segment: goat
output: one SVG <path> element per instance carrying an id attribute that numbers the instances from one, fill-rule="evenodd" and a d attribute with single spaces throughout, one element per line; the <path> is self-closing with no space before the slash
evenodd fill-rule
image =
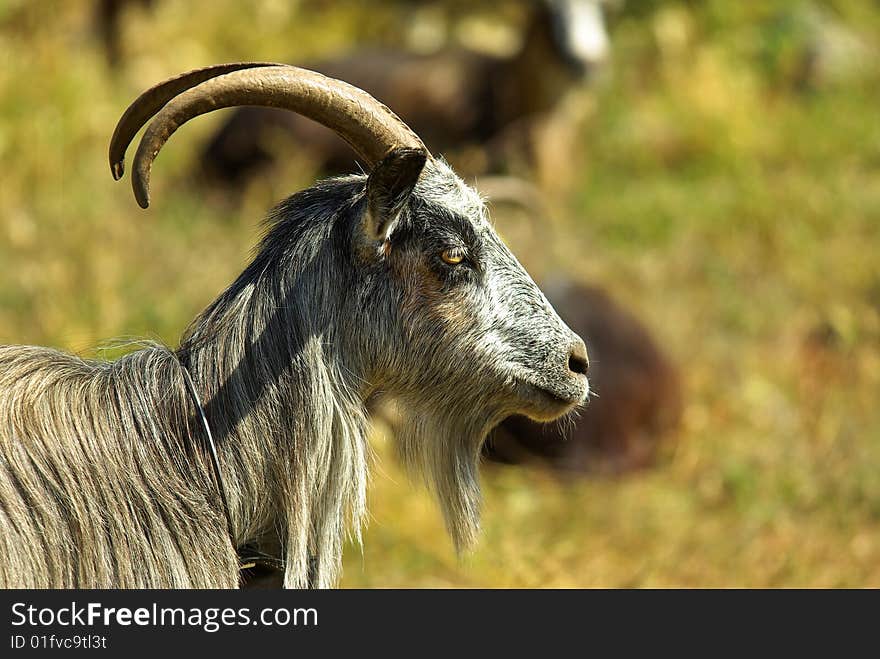
<path id="1" fill-rule="evenodd" d="M 510 417 L 500 424 L 484 447 L 483 454 L 488 460 L 510 464 L 539 463 L 562 473 L 620 473 L 648 466 L 656 457 L 663 443 L 679 425 L 682 414 L 682 397 L 680 377 L 675 366 L 656 343 L 649 331 L 633 314 L 622 307 L 603 289 L 561 279 L 544 288 L 552 305 L 575 332 L 586 337 L 591 360 L 591 387 L 595 394 L 590 403 L 589 413 L 554 424 L 538 424 L 523 416 Z"/>
<path id="2" fill-rule="evenodd" d="M 528 133 L 532 123 L 555 108 L 567 92 L 583 81 L 607 56 L 608 38 L 598 0 L 543 0 L 532 5 L 521 49 L 511 57 L 502 57 L 451 47 L 432 54 L 417 54 L 385 49 L 365 50 L 337 59 L 316 63 L 311 67 L 347 81 L 388 102 L 425 140 L 447 155 L 468 145 L 488 146 L 489 162 L 484 165 L 469 162 L 467 175 L 501 171 L 512 134 L 519 138 Z M 285 137 L 311 156 L 320 170 L 334 174 L 351 170 L 352 158 L 345 144 L 302 117 L 264 108 L 247 107 L 236 110 L 204 146 L 198 166 L 204 178 L 226 189 L 244 183 L 273 163 L 280 136 Z"/>
<path id="3" fill-rule="evenodd" d="M 588 359 L 583 341 L 567 327 L 491 226 L 482 198 L 427 148 L 393 112 L 360 89 L 312 71 L 286 65 L 245 63 L 208 67 L 172 78 L 143 93 L 122 115 L 110 143 L 110 164 L 115 179 L 123 175 L 126 146 L 148 121 L 133 163 L 132 183 L 139 206 L 148 208 L 151 164 L 172 133 L 190 119 L 219 108 L 245 104 L 278 107 L 301 113 L 336 131 L 368 165 L 369 173 L 325 180 L 282 201 L 269 216 L 268 229 L 250 265 L 190 324 L 177 350 L 151 343 L 113 362 L 89 361 L 45 347 L 0 346 L 0 587 L 237 587 L 240 582 L 239 549 L 279 546 L 286 587 L 330 587 L 338 580 L 345 534 L 357 537 L 365 516 L 368 461 L 366 400 L 379 392 L 399 400 L 407 416 L 395 441 L 402 462 L 434 490 L 456 549 L 466 551 L 478 536 L 480 509 L 478 466 L 481 445 L 492 428 L 512 413 L 550 421 L 571 411 L 586 400 Z"/>

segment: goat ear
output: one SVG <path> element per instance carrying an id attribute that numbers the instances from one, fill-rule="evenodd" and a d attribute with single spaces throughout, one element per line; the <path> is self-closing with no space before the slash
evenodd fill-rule
<path id="1" fill-rule="evenodd" d="M 368 177 L 366 188 L 367 200 L 367 216 L 365 220 L 365 232 L 368 239 L 383 242 L 391 235 L 400 213 L 409 199 L 426 161 L 427 153 L 424 149 L 402 147 L 391 150 L 373 169 Z"/>

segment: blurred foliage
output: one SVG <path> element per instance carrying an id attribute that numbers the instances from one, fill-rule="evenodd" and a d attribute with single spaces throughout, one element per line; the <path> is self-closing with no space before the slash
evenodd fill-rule
<path id="1" fill-rule="evenodd" d="M 614 57 L 612 69 L 592 92 L 591 110 L 580 125 L 572 185 L 553 200 L 559 220 L 545 231 L 496 220 L 528 267 L 543 277 L 563 270 L 606 286 L 639 312 L 682 366 L 687 388 L 685 428 L 658 468 L 626 478 L 560 482 L 544 473 L 502 468 L 486 469 L 485 534 L 476 552 L 459 561 L 446 540 L 439 514 L 427 494 L 408 484 L 391 459 L 380 429 L 366 543 L 347 552 L 345 586 L 880 586 L 880 121 L 880 9 L 870 0 L 740 2 L 632 0 L 610 7 Z M 282 171 L 252 187 L 235 208 L 186 181 L 198 146 L 220 117 L 204 118 L 181 131 L 160 157 L 151 212 L 137 210 L 127 187 L 109 177 L 105 150 L 114 121 L 136 93 L 166 76 L 197 66 L 240 59 L 302 61 L 374 42 L 399 45 L 454 38 L 456 21 L 496 15 L 516 31 L 517 3 L 484 4 L 378 3 L 265 0 L 261 2 L 158 0 L 150 13 L 136 8 L 124 14 L 124 64 L 117 72 L 108 70 L 92 27 L 90 2 L 4 0 L 0 13 L 0 342 L 47 344 L 87 353 L 107 337 L 150 336 L 173 344 L 189 320 L 241 269 L 256 238 L 256 221 L 272 202 L 314 180 L 308 166 L 294 152 Z"/>

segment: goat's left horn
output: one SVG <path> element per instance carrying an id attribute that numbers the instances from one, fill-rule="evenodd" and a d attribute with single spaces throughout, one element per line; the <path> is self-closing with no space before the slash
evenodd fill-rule
<path id="1" fill-rule="evenodd" d="M 291 110 L 314 120 L 335 131 L 372 167 L 396 146 L 427 150 L 416 134 L 388 108 L 363 90 L 313 71 L 285 65 L 259 65 L 251 68 L 240 68 L 208 79 L 186 90 L 165 104 L 145 131 L 134 159 L 132 183 L 136 199 L 143 209 L 149 206 L 149 180 L 152 163 L 162 147 L 176 129 L 192 118 L 217 109 L 241 105 L 267 106 Z M 125 146 L 121 142 L 111 154 L 124 154 Z M 113 169 L 114 175 L 122 170 L 120 166 Z"/>

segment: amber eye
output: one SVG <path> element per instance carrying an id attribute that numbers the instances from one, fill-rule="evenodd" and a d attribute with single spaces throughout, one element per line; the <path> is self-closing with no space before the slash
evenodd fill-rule
<path id="1" fill-rule="evenodd" d="M 441 258 L 446 264 L 455 265 L 462 263 L 465 258 L 463 251 L 456 249 L 448 249 L 441 252 Z"/>

